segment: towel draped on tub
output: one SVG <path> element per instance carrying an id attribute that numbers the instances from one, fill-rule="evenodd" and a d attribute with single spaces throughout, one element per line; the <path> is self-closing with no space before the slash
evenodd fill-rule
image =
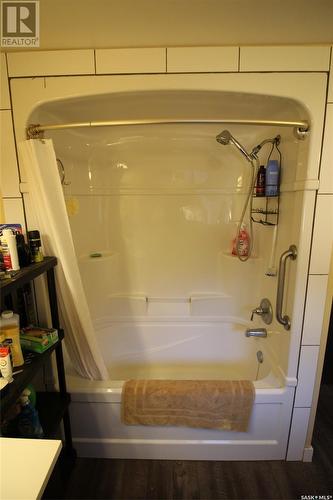
<path id="1" fill-rule="evenodd" d="M 122 391 L 122 423 L 129 425 L 181 426 L 238 431 L 243 432 L 247 431 L 255 394 L 255 390 L 252 382 L 245 380 L 155 380 L 129 380 L 125 382 Z"/>

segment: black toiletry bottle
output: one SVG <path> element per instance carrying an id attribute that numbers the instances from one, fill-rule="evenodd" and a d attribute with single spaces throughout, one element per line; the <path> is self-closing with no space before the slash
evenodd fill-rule
<path id="1" fill-rule="evenodd" d="M 266 170 L 264 165 L 261 165 L 258 171 L 257 176 L 256 186 L 255 190 L 255 194 L 257 197 L 261 197 L 265 196 L 265 184 L 266 174 Z"/>
<path id="2" fill-rule="evenodd" d="M 23 234 L 17 232 L 16 236 L 16 240 L 17 248 L 19 263 L 20 267 L 25 267 L 31 264 L 32 259 L 31 252 L 29 247 L 25 242 L 25 240 Z"/>

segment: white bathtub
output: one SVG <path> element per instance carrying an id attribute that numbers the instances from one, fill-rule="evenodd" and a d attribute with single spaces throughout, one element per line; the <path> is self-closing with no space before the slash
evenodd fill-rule
<path id="1" fill-rule="evenodd" d="M 115 458 L 194 459 L 211 460 L 244 460 L 285 459 L 294 388 L 285 386 L 283 380 L 273 362 L 265 343 L 266 339 L 246 338 L 244 334 L 246 325 L 217 321 L 205 322 L 204 327 L 197 321 L 159 321 L 146 319 L 141 321 L 100 321 L 96 326 L 104 355 L 109 361 L 110 380 L 97 382 L 81 379 L 69 366 L 67 370 L 67 381 L 72 400 L 70 408 L 75 446 L 80 456 Z M 248 433 L 178 427 L 126 426 L 120 422 L 121 391 L 124 380 L 131 378 L 188 379 L 246 379 L 254 381 L 256 394 Z M 257 351 L 262 351 L 264 362 L 258 364 Z"/>

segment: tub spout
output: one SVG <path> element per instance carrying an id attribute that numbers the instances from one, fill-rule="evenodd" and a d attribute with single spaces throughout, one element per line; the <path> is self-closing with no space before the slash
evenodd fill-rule
<path id="1" fill-rule="evenodd" d="M 252 328 L 246 330 L 245 335 L 247 337 L 257 337 L 266 338 L 267 336 L 267 332 L 266 328 Z"/>

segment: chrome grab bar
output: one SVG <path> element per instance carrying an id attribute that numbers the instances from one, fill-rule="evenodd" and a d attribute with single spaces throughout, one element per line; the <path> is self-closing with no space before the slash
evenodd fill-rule
<path id="1" fill-rule="evenodd" d="M 291 323 L 290 319 L 287 315 L 283 315 L 282 308 L 283 308 L 284 288 L 285 283 L 286 261 L 289 257 L 294 261 L 297 257 L 297 248 L 295 245 L 291 245 L 288 250 L 283 253 L 280 258 L 279 264 L 278 279 L 277 295 L 276 306 L 276 317 L 277 321 L 283 325 L 286 330 L 290 330 Z"/>

